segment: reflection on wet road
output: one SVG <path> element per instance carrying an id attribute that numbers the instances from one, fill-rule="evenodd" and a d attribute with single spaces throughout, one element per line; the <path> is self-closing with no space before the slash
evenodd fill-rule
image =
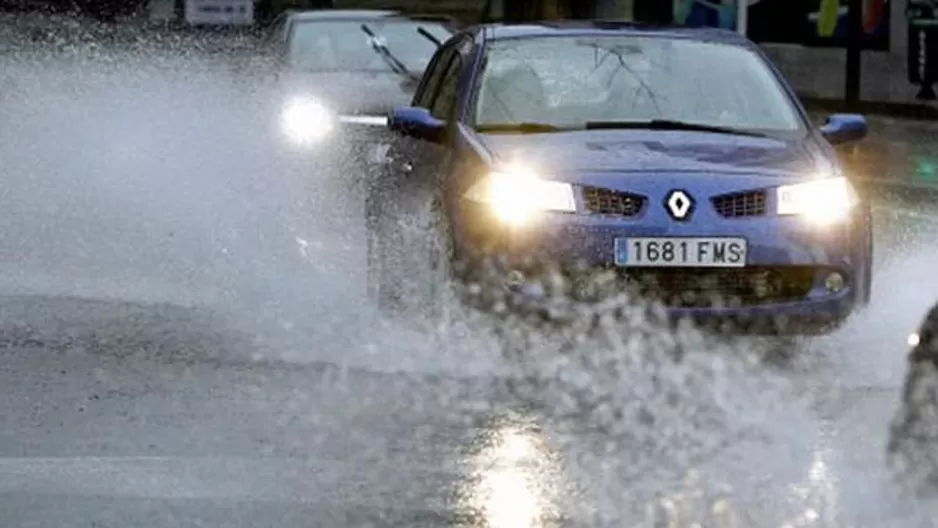
<path id="1" fill-rule="evenodd" d="M 877 270 L 873 306 L 836 335 L 814 341 L 794 364 L 784 368 L 747 364 L 745 347 L 713 343 L 690 332 L 672 336 L 647 328 L 581 342 L 573 349 L 552 348 L 564 335 L 531 335 L 525 372 L 548 372 L 563 380 L 512 392 L 502 380 L 515 372 L 485 326 L 430 336 L 379 323 L 363 301 L 362 236 L 356 201 L 334 159 L 286 157 L 268 134 L 269 101 L 242 79 L 181 60 L 138 64 L 10 63 L 0 69 L 6 90 L 0 98 L 0 388 L 0 524 L 7 526 L 430 526 L 453 525 L 507 527 L 562 525 L 619 526 L 653 515 L 682 521 L 708 519 L 713 527 L 749 517 L 753 526 L 887 526 L 912 515 L 885 480 L 882 457 L 887 425 L 904 369 L 903 345 L 936 292 L 926 289 L 938 260 L 938 211 L 884 202 L 877 211 Z M 672 348 L 688 350 L 678 361 L 665 353 Z M 684 481 L 687 468 L 698 469 L 698 481 Z"/>

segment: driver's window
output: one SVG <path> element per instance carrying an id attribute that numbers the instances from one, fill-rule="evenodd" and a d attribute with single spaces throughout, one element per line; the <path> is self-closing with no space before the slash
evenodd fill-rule
<path id="1" fill-rule="evenodd" d="M 425 81 L 415 95 L 412 106 L 423 108 L 430 109 L 439 84 L 447 70 L 447 66 L 451 59 L 454 53 L 454 48 L 450 47 L 441 50 L 431 62 L 428 68 Z"/>
<path id="2" fill-rule="evenodd" d="M 440 120 L 445 121 L 449 121 L 452 117 L 458 94 L 458 82 L 462 63 L 460 54 L 456 54 L 450 61 L 433 101 L 430 109 L 431 115 Z"/>

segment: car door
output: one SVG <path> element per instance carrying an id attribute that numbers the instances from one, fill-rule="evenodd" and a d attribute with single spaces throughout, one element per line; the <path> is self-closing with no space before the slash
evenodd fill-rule
<path id="1" fill-rule="evenodd" d="M 391 164 L 390 170 L 393 174 L 392 179 L 406 178 L 410 179 L 415 171 L 419 172 L 424 167 L 426 155 L 433 150 L 434 145 L 429 142 L 408 136 L 398 135 L 388 154 L 388 159 Z M 414 95 L 411 106 L 430 109 L 440 85 L 456 52 L 454 47 L 450 45 L 444 45 L 436 54 L 428 66 L 424 76 Z"/>
<path id="2" fill-rule="evenodd" d="M 432 85 L 428 83 L 425 90 L 417 94 L 414 105 L 428 109 L 433 117 L 447 123 L 447 139 L 454 129 L 457 108 L 459 103 L 461 75 L 465 61 L 464 51 L 467 38 L 462 36 L 448 43 L 444 54 L 440 56 L 440 61 L 434 68 L 434 75 L 437 82 Z M 444 169 L 450 142 L 439 143 L 413 138 L 408 138 L 409 145 L 402 154 L 404 169 L 412 173 L 410 177 L 414 183 L 419 182 L 425 189 L 435 189 L 439 182 L 439 177 Z"/>
<path id="3" fill-rule="evenodd" d="M 383 284 L 393 283 L 409 284 L 419 290 L 430 281 L 439 258 L 439 249 L 435 244 L 435 225 L 438 218 L 435 199 L 440 192 L 440 177 L 444 176 L 450 141 L 446 139 L 442 144 L 407 136 L 396 145 L 397 151 L 393 156 L 394 169 L 390 203 L 379 204 L 377 208 L 387 211 L 378 229 L 382 236 L 382 267 L 397 270 L 385 273 L 390 277 Z M 411 104 L 428 110 L 437 119 L 448 123 L 448 139 L 454 127 L 455 118 L 460 99 L 460 82 L 463 71 L 465 43 L 468 38 L 456 38 L 444 45 L 434 59 Z M 394 227 L 388 228 L 388 219 Z"/>
<path id="4" fill-rule="evenodd" d="M 382 247 L 380 259 L 401 260 L 393 252 L 409 246 L 408 236 L 403 231 L 403 226 L 414 223 L 422 205 L 426 205 L 432 183 L 426 179 L 426 175 L 432 174 L 433 160 L 438 154 L 440 146 L 399 133 L 385 151 L 383 165 L 378 178 L 370 180 L 366 194 L 366 223 L 369 234 L 369 256 L 374 255 L 376 244 Z M 437 99 L 437 93 L 457 52 L 454 46 L 445 44 L 432 58 L 410 105 L 430 109 Z M 446 110 L 440 102 L 438 111 Z"/>
<path id="5" fill-rule="evenodd" d="M 396 223 L 399 218 L 408 213 L 407 199 L 412 193 L 407 189 L 411 183 L 417 154 L 424 146 L 417 139 L 401 134 L 395 134 L 389 144 L 379 146 L 375 155 L 376 161 L 381 167 L 377 172 L 379 177 L 369 179 L 366 194 L 366 219 L 369 231 L 378 231 Z M 452 48 L 445 46 L 437 51 L 428 66 L 410 105 L 427 108 L 440 82 L 453 53 Z"/>

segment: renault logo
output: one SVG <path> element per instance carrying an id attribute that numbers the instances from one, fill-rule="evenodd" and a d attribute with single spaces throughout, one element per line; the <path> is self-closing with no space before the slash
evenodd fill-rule
<path id="1" fill-rule="evenodd" d="M 695 207 L 695 203 L 688 193 L 682 190 L 673 190 L 668 193 L 664 204 L 666 209 L 672 218 L 679 221 L 687 220 L 691 215 Z"/>

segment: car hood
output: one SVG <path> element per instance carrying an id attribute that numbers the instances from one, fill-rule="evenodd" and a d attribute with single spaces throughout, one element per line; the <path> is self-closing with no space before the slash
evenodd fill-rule
<path id="1" fill-rule="evenodd" d="M 282 77 L 282 88 L 288 96 L 314 97 L 320 99 L 341 114 L 354 115 L 386 115 L 395 107 L 409 105 L 417 83 L 404 83 L 402 77 L 392 72 L 386 73 L 358 72 L 288 72 Z"/>
<path id="2" fill-rule="evenodd" d="M 641 172 L 751 174 L 784 177 L 830 173 L 838 169 L 832 156 L 828 156 L 821 144 L 812 137 L 794 140 L 684 131 L 617 130 L 613 131 L 579 131 L 545 134 L 481 134 L 481 141 L 495 158 L 504 163 L 518 163 L 549 171 L 552 176 L 560 179 L 584 172 Z"/>

